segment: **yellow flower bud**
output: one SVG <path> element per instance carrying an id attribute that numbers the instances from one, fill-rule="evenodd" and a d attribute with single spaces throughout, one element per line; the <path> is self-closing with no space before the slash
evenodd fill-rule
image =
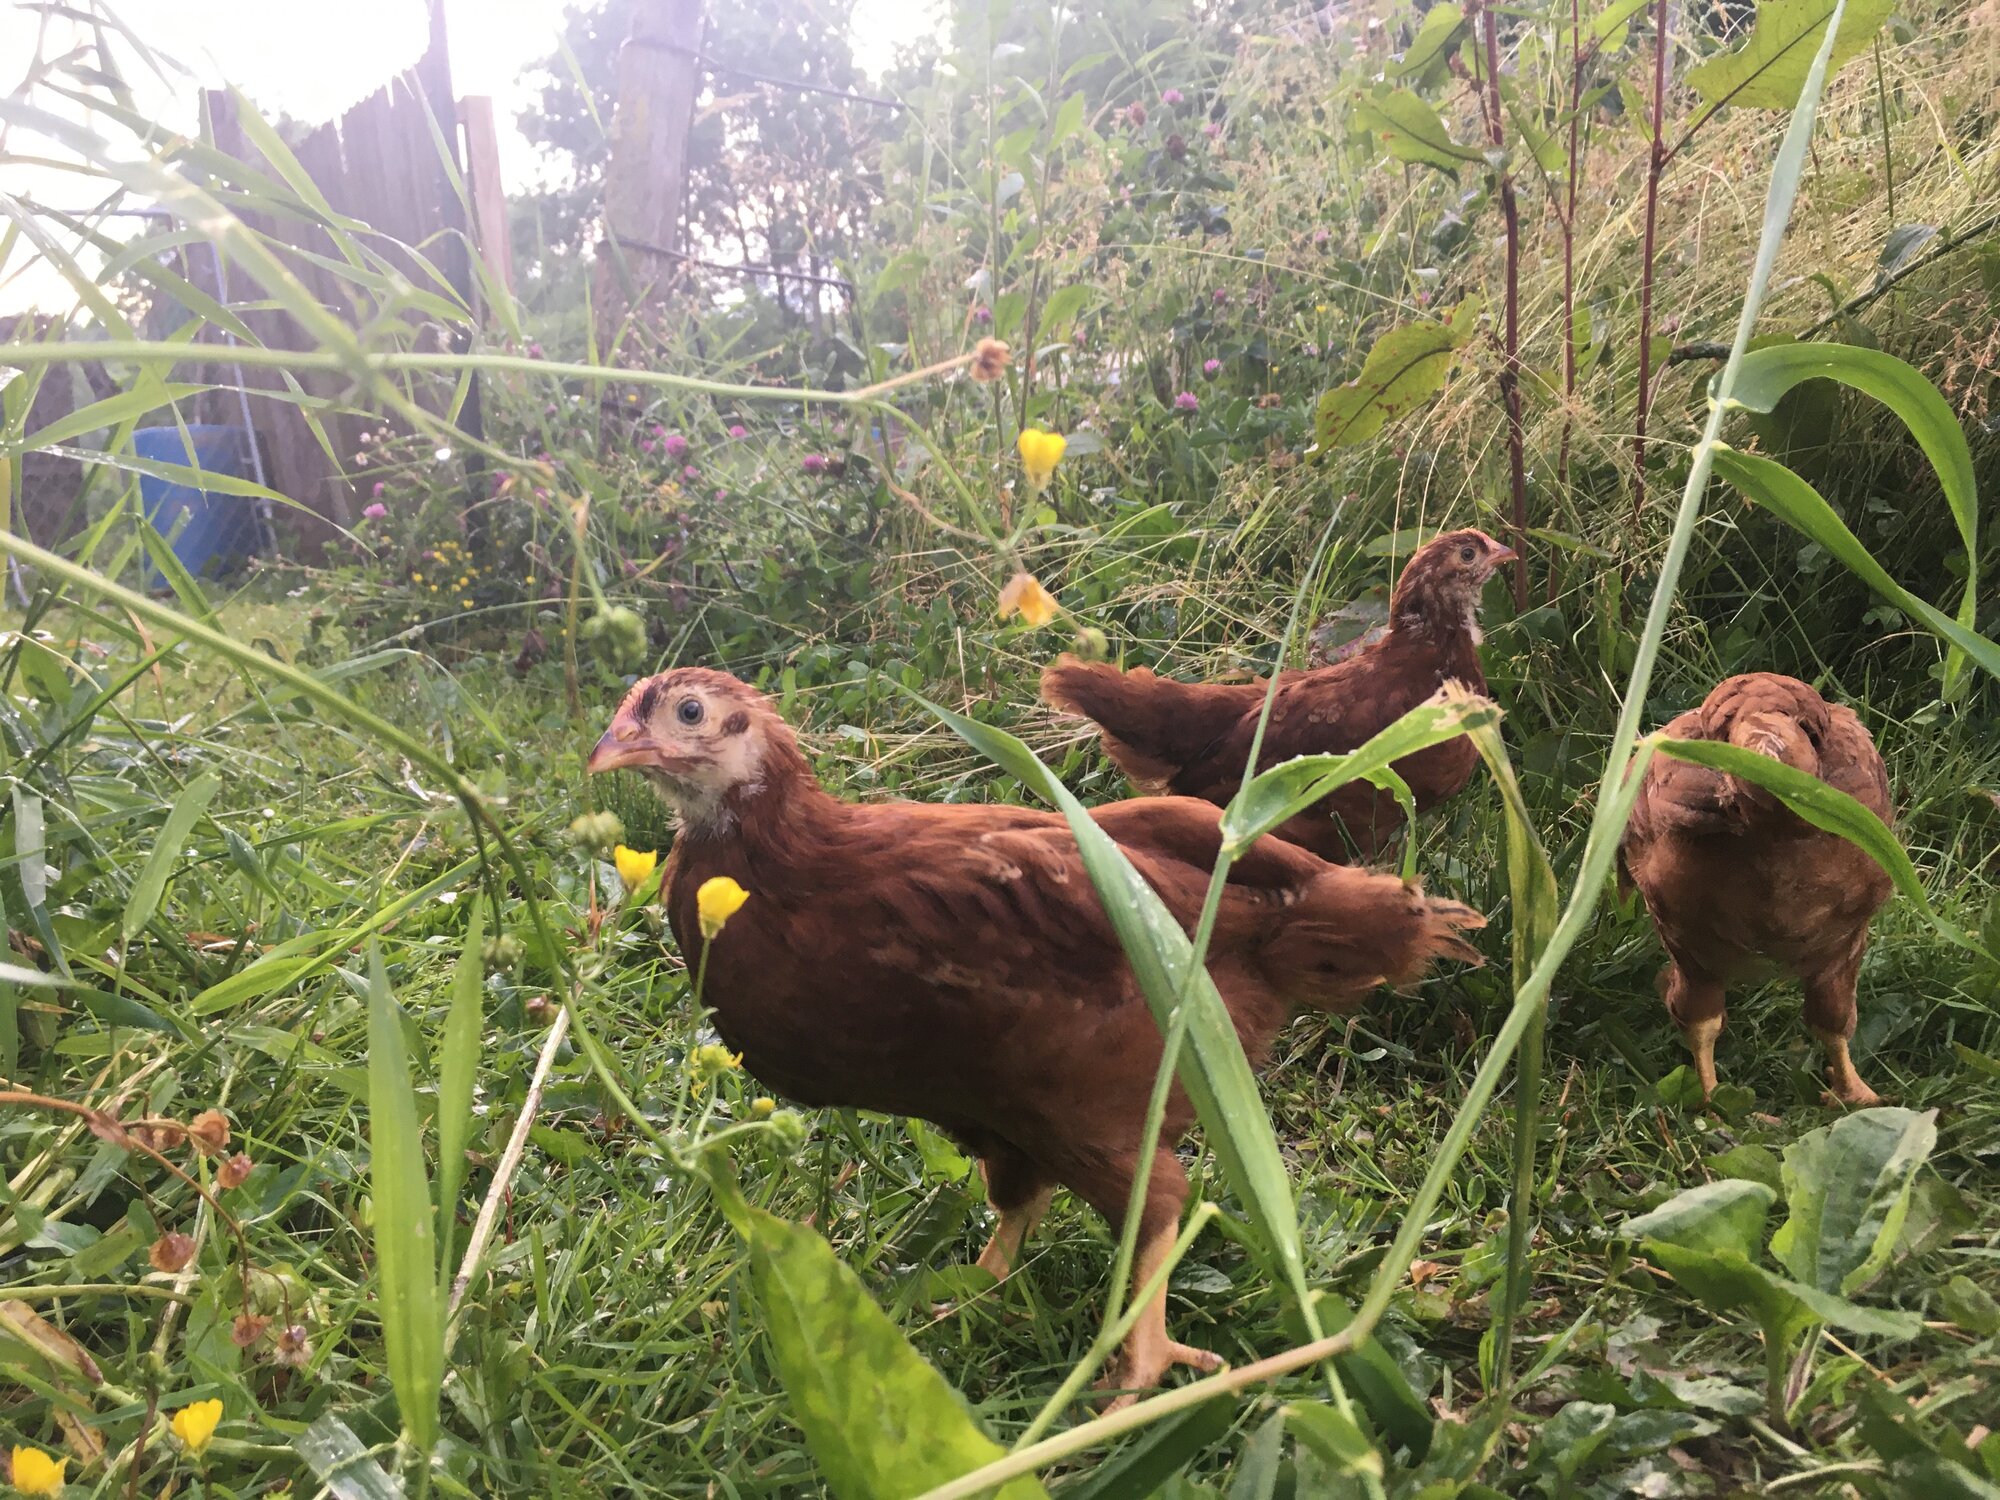
<path id="1" fill-rule="evenodd" d="M 1066 449 L 1066 439 L 1063 435 L 1024 427 L 1018 435 L 1017 445 L 1030 488 L 1036 495 L 1045 490 Z"/>
<path id="2" fill-rule="evenodd" d="M 223 1414 L 223 1402 L 219 1399 L 211 1399 L 193 1403 L 175 1413 L 171 1421 L 171 1430 L 192 1455 L 199 1456 L 212 1440 Z"/>
<path id="3" fill-rule="evenodd" d="M 620 843 L 613 850 L 614 863 L 619 876 L 628 891 L 635 891 L 654 873 L 659 857 L 657 852 L 635 850 Z"/>
<path id="4" fill-rule="evenodd" d="M 728 921 L 747 902 L 750 893 L 731 877 L 721 876 L 704 881 L 696 893 L 700 927 L 703 938 L 711 940 L 718 936 Z"/>
<path id="5" fill-rule="evenodd" d="M 1060 610 L 1057 602 L 1032 575 L 1022 572 L 1015 575 L 1002 590 L 997 601 L 999 618 L 1005 620 L 1018 613 L 1029 626 L 1039 628 L 1052 621 Z"/>
<path id="6" fill-rule="evenodd" d="M 58 1496 L 64 1485 L 68 1458 L 56 1459 L 34 1447 L 14 1446 L 11 1457 L 11 1484 L 20 1494 L 34 1496 Z"/>

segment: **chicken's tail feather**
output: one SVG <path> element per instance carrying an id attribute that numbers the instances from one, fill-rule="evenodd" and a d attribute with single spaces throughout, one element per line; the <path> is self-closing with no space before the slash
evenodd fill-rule
<path id="1" fill-rule="evenodd" d="M 1146 667 L 1123 670 L 1109 664 L 1087 662 L 1067 654 L 1042 672 L 1041 695 L 1052 707 L 1090 719 L 1099 726 L 1106 752 L 1127 776 L 1149 790 L 1167 790 L 1177 772 L 1202 758 L 1260 699 L 1262 687 L 1236 684 L 1186 684 L 1158 677 Z"/>

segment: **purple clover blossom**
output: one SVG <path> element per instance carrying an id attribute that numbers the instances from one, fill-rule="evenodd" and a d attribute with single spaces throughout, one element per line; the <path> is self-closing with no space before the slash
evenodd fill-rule
<path id="1" fill-rule="evenodd" d="M 667 458 L 676 461 L 683 459 L 689 450 L 688 440 L 680 433 L 673 433 L 664 437 L 662 445 Z"/>
<path id="2" fill-rule="evenodd" d="M 992 321 L 993 315 L 990 307 L 982 305 L 973 309 L 972 316 L 975 323 L 982 325 L 989 325 Z"/>
<path id="3" fill-rule="evenodd" d="M 1210 358 L 1203 363 L 1202 372 L 1207 379 L 1214 380 L 1222 370 L 1222 362 L 1217 358 Z"/>
<path id="4" fill-rule="evenodd" d="M 387 507 L 378 501 L 370 504 L 363 509 L 362 514 L 364 519 L 373 520 L 382 519 L 388 514 Z"/>
<path id="5" fill-rule="evenodd" d="M 640 450 L 644 453 L 650 455 L 655 451 L 655 443 L 651 438 L 641 439 L 639 444 Z"/>
<path id="6" fill-rule="evenodd" d="M 1170 87 L 1163 91 L 1160 97 L 1160 101 L 1163 106 L 1170 108 L 1176 107 L 1184 103 L 1185 96 L 1179 89 Z"/>
<path id="7" fill-rule="evenodd" d="M 1134 128 L 1142 127 L 1146 123 L 1147 113 L 1142 103 L 1135 101 L 1126 108 L 1125 115 L 1127 123 Z"/>
<path id="8" fill-rule="evenodd" d="M 1189 414 L 1197 413 L 1200 408 L 1200 400 L 1192 391 L 1181 391 L 1174 399 L 1174 409 L 1178 412 Z"/>
<path id="9" fill-rule="evenodd" d="M 816 476 L 824 474 L 829 466 L 827 457 L 819 453 L 809 453 L 804 456 L 801 461 L 802 470 L 809 475 Z"/>
<path id="10" fill-rule="evenodd" d="M 695 464 L 687 464 L 682 470 L 681 476 L 683 480 L 691 483 L 700 478 L 700 469 Z"/>
<path id="11" fill-rule="evenodd" d="M 1328 243 L 1331 237 L 1330 232 L 1325 226 L 1316 229 L 1313 236 L 1313 242 L 1315 246 L 1323 246 Z"/>
<path id="12" fill-rule="evenodd" d="M 739 423 L 731 425 L 728 429 L 728 436 L 734 440 L 740 440 L 748 436 L 748 429 L 743 425 Z"/>
<path id="13" fill-rule="evenodd" d="M 1227 288 L 1217 287 L 1212 294 L 1212 300 L 1216 306 L 1226 305 L 1231 298 Z"/>
<path id="14" fill-rule="evenodd" d="M 380 499 L 384 495 L 386 488 L 385 482 L 377 480 L 373 485 L 371 491 L 371 497 L 375 499 Z"/>
<path id="15" fill-rule="evenodd" d="M 1212 141 L 1219 139 L 1222 132 L 1222 124 L 1218 121 L 1211 120 L 1203 123 L 1202 130 L 1205 137 Z"/>

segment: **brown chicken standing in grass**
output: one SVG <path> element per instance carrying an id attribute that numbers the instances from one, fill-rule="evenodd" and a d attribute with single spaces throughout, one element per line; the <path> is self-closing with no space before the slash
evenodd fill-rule
<path id="1" fill-rule="evenodd" d="M 1483 693 L 1477 612 L 1484 583 L 1516 553 L 1480 530 L 1459 530 L 1438 536 L 1410 558 L 1391 597 L 1389 628 L 1379 640 L 1344 660 L 1320 668 L 1281 673 L 1258 763 L 1266 768 L 1301 755 L 1349 752 L 1431 697 L 1449 680 Z M 1192 796 L 1223 806 L 1237 793 L 1267 689 L 1262 681 L 1238 684 L 1180 683 L 1139 668 L 1127 671 L 1066 656 L 1043 672 L 1042 695 L 1051 705 L 1097 722 L 1107 754 L 1142 790 Z M 1369 860 L 1393 838 L 1403 818 L 1393 795 L 1358 780 L 1343 787 L 1277 829 L 1277 835 L 1333 861 Z M 1421 813 L 1463 789 L 1479 761 L 1471 740 L 1460 737 L 1395 762 Z"/>
<path id="2" fill-rule="evenodd" d="M 920 1117 L 946 1129 L 979 1159 L 999 1222 L 977 1263 L 1004 1278 L 1059 1184 L 1119 1224 L 1126 1210 L 1162 1040 L 1060 814 L 1010 805 L 846 804 L 822 790 L 789 729 L 764 696 L 722 672 L 684 667 L 636 684 L 588 760 L 591 772 L 630 767 L 645 774 L 682 820 L 662 884 L 670 922 L 688 964 L 704 962 L 696 892 L 709 878 L 732 877 L 751 897 L 708 947 L 705 996 L 722 1037 L 765 1084 L 806 1106 L 855 1107 Z M 1438 957 L 1479 958 L 1457 933 L 1484 925 L 1478 913 L 1385 876 L 1333 865 L 1269 837 L 1234 864 L 1215 926 L 1208 964 L 1254 1064 L 1295 1008 L 1350 1008 L 1379 985 L 1408 983 Z M 1093 814 L 1185 926 L 1193 928 L 1219 847 L 1218 811 L 1207 803 L 1177 798 L 1118 803 Z M 1134 1286 L 1143 1285 L 1171 1249 L 1187 1183 L 1172 1146 L 1193 1120 L 1190 1101 L 1175 1087 L 1144 1199 Z M 1127 1387 L 1152 1386 L 1175 1361 L 1215 1369 L 1218 1356 L 1168 1339 L 1162 1291 L 1128 1337 L 1118 1378 Z"/>
<path id="3" fill-rule="evenodd" d="M 1890 878 L 1863 849 L 1804 822 L 1761 788 L 1714 769 L 1656 755 L 1634 806 L 1619 851 L 1621 887 L 1638 889 L 1672 961 L 1659 979 L 1664 1002 L 1688 1039 L 1705 1097 L 1715 1088 L 1714 1044 L 1724 1025 L 1727 984 L 1776 969 L 1803 982 L 1805 1020 L 1826 1051 L 1831 1101 L 1866 1107 L 1881 1100 L 1857 1075 L 1848 1048 L 1856 1023 L 1856 985 L 1871 918 L 1892 892 Z M 1700 708 L 1675 717 L 1661 732 L 1672 738 L 1732 743 L 1805 771 L 1859 801 L 1886 822 L 1892 814 L 1885 766 L 1866 729 L 1850 708 L 1827 703 L 1810 685 L 1786 676 L 1758 672 L 1729 678 L 1712 690 Z"/>

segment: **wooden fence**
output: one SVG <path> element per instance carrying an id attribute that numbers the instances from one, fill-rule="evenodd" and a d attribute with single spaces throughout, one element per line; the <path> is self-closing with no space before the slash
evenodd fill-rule
<path id="1" fill-rule="evenodd" d="M 293 146 L 295 157 L 332 210 L 370 227 L 365 244 L 419 288 L 436 291 L 435 279 L 401 248 L 416 247 L 468 305 L 478 306 L 468 247 L 473 244 L 502 286 L 511 286 L 512 270 L 490 99 L 457 100 L 452 90 L 442 3 L 429 0 L 429 45 L 414 67 Z M 347 526 L 365 501 L 358 492 L 369 474 L 350 470 L 362 420 L 331 405 L 350 384 L 340 375 L 295 376 L 306 395 L 326 402 L 316 414 L 327 440 L 324 446 L 297 404 L 252 396 L 250 411 L 260 434 L 264 484 L 327 521 Z M 312 257 L 340 266 L 343 258 L 326 227 L 313 216 L 238 208 L 249 228 L 304 253 L 285 257 L 316 300 L 354 327 L 374 313 L 349 280 Z M 226 264 L 198 254 L 185 269 L 192 279 L 235 308 L 261 344 L 278 349 L 309 349 L 313 341 L 289 314 L 271 308 L 242 306 L 257 294 L 246 279 L 229 286 Z M 204 95 L 204 128 L 211 145 L 275 179 L 279 176 L 245 132 L 232 95 L 212 90 Z M 332 527 L 293 514 L 276 520 L 309 549 L 333 535 Z M 241 404 L 233 391 L 218 390 L 207 396 L 203 419 L 240 424 Z M 286 378 L 277 371 L 244 370 L 249 389 L 286 389 Z M 204 374 L 217 385 L 233 385 L 237 375 L 225 357 Z M 476 395 L 461 415 L 461 425 L 479 422 Z M 466 184 L 472 208 L 471 223 L 453 174 Z M 204 342 L 227 343 L 224 332 L 209 327 Z"/>

